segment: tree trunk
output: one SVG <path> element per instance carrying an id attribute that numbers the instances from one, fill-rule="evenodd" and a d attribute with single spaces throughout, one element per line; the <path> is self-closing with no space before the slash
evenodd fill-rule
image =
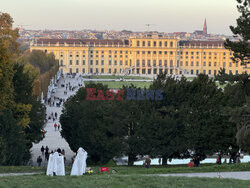
<path id="1" fill-rule="evenodd" d="M 166 156 L 162 156 L 162 166 L 166 166 L 167 164 L 167 157 Z"/>
<path id="2" fill-rule="evenodd" d="M 135 159 L 134 155 L 130 154 L 129 156 L 128 154 L 128 166 L 133 166 L 134 165 L 134 161 Z"/>

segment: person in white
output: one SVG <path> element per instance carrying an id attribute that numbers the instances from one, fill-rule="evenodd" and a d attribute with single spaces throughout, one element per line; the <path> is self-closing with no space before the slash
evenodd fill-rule
<path id="1" fill-rule="evenodd" d="M 58 154 L 58 152 L 53 153 L 55 154 L 50 154 L 48 163 L 46 175 L 51 176 L 55 175 L 58 176 L 65 176 L 64 158 L 64 157 Z"/>
<path id="2" fill-rule="evenodd" d="M 75 158 L 71 172 L 71 175 L 74 175 L 79 176 L 84 174 L 86 170 L 86 165 L 87 153 L 84 149 L 80 147 L 77 152 L 77 156 Z"/>

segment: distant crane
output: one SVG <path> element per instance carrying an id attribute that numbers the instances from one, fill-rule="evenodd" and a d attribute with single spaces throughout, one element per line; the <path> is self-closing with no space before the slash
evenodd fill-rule
<path id="1" fill-rule="evenodd" d="M 146 25 L 148 29 L 149 32 L 149 27 L 154 25 L 156 24 L 146 24 Z"/>

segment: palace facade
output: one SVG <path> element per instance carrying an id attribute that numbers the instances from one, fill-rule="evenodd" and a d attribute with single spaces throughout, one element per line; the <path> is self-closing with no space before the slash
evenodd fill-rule
<path id="1" fill-rule="evenodd" d="M 167 74 L 179 75 L 183 74 L 188 75 L 197 75 L 200 73 L 204 73 L 212 76 L 216 75 L 221 68 L 226 68 L 226 73 L 239 74 L 245 72 L 250 73 L 249 69 L 250 67 L 242 66 L 238 63 L 233 63 L 231 59 L 233 53 L 223 47 L 224 41 L 186 41 L 173 38 L 158 36 L 147 36 L 145 37 L 140 37 L 130 38 L 127 40 L 108 40 L 86 39 L 38 39 L 35 43 L 31 43 L 30 50 L 41 50 L 47 53 L 53 53 L 59 61 L 60 69 L 63 73 L 75 73 L 92 74 L 96 73 L 109 74 L 122 74 L 126 75 L 130 74 L 147 75 L 155 75 L 164 70 Z"/>

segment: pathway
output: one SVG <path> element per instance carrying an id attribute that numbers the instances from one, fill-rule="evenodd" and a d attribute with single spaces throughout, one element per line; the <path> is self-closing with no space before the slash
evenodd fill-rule
<path id="1" fill-rule="evenodd" d="M 62 104 L 60 108 L 55 106 L 49 107 L 51 106 L 46 105 L 47 109 L 46 108 L 47 120 L 52 111 L 53 113 L 57 112 L 58 116 L 57 120 L 53 123 L 53 120 L 49 120 L 44 129 L 47 131 L 44 139 L 40 142 L 36 144 L 33 144 L 33 147 L 31 148 L 32 156 L 32 163 L 35 167 L 37 165 L 36 160 L 39 155 L 41 155 L 43 159 L 42 166 L 47 165 L 47 162 L 45 162 L 44 156 L 42 156 L 41 150 L 40 150 L 42 146 L 46 147 L 47 146 L 49 147 L 49 151 L 59 149 L 57 148 L 63 149 L 65 150 L 66 162 L 67 165 L 71 164 L 71 159 L 74 154 L 72 150 L 70 148 L 68 144 L 65 140 L 65 139 L 61 137 L 60 131 L 58 131 L 58 128 L 55 132 L 54 123 L 56 122 L 58 125 L 60 114 L 61 116 Z M 79 83 L 83 84 L 83 80 L 79 78 L 72 78 L 68 76 L 69 77 L 64 76 L 66 77 L 60 79 L 58 83 L 58 88 L 56 88 L 56 92 L 52 94 L 51 95 L 52 98 L 55 97 L 66 99 L 70 96 L 76 93 L 76 92 L 79 88 L 78 85 Z M 71 86 L 77 86 L 77 87 L 73 92 L 68 89 L 67 91 L 67 95 L 64 95 L 65 87 L 61 87 L 61 84 L 65 84 L 70 82 Z"/>

